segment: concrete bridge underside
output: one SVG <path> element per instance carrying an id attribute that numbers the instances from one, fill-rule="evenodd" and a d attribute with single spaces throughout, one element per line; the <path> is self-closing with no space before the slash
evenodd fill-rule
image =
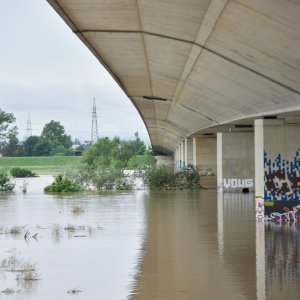
<path id="1" fill-rule="evenodd" d="M 300 108 L 300 1 L 296 0 L 153 0 L 116 0 L 112 1 L 100 0 L 47 0 L 75 33 L 107 69 L 137 108 L 147 127 L 154 150 L 166 154 L 173 153 L 180 142 L 188 137 L 205 132 L 219 131 L 228 124 L 252 124 L 255 118 L 270 115 L 298 116 Z"/>

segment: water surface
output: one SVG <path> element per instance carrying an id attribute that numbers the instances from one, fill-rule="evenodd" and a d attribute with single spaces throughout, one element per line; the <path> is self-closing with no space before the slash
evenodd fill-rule
<path id="1" fill-rule="evenodd" d="M 0 237 L 0 261 L 9 257 L 14 256 L 21 260 L 36 263 L 36 268 L 39 275 L 39 280 L 30 282 L 20 282 L 16 280 L 16 273 L 0 271 L 0 291 L 9 288 L 20 292 L 9 295 L 1 293 L 0 297 L 11 299 L 68 299 L 72 296 L 66 292 L 73 288 L 83 292 L 73 295 L 77 299 L 127 299 L 135 275 L 141 246 L 143 241 L 144 227 L 143 191 L 127 193 L 87 194 L 65 195 L 48 195 L 43 193 L 42 188 L 52 181 L 52 176 L 25 180 L 29 183 L 27 195 L 17 190 L 14 194 L 1 194 L 0 199 L 0 223 L 2 230 Z M 15 225 L 24 226 L 24 231 L 29 231 L 31 236 L 38 233 L 37 238 L 24 239 L 24 234 L 9 234 L 4 232 Z M 78 214 L 71 212 L 74 206 L 80 207 L 85 211 Z M 22 185 L 22 180 L 17 180 L 17 187 Z"/>
<path id="2" fill-rule="evenodd" d="M 299 253 L 300 249 L 298 224 L 256 224 L 254 212 L 254 200 L 252 194 L 222 194 L 213 190 L 193 191 L 160 191 L 152 192 L 144 191 L 66 195 L 51 195 L 43 193 L 42 188 L 52 181 L 52 177 L 44 177 L 25 180 L 29 183 L 27 194 L 22 194 L 18 189 L 14 194 L 0 194 L 0 261 L 13 256 L 36 264 L 39 280 L 29 282 L 17 280 L 15 272 L 0 271 L 0 291 L 10 288 L 19 292 L 9 295 L 0 292 L 0 299 L 68 299 L 72 297 L 79 299 L 103 299 L 107 300 L 136 299 L 205 299 L 300 299 L 300 276 Z M 8 231 L 15 225 L 22 226 L 22 234 L 13 234 Z M 75 295 L 68 294 L 69 289 L 77 289 L 83 291 Z M 78 213 L 72 212 L 74 207 L 81 207 L 84 212 Z M 25 232 L 29 232 L 27 239 L 23 239 Z M 22 185 L 22 180 L 18 180 L 17 186 Z"/>

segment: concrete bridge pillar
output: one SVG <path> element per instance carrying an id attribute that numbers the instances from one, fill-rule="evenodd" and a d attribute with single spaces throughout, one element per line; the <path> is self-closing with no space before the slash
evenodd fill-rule
<path id="1" fill-rule="evenodd" d="M 217 169 L 217 165 L 216 161 L 217 157 L 217 146 L 216 137 L 214 136 L 203 136 L 201 137 L 197 137 L 193 138 L 193 166 L 197 168 L 199 171 L 200 175 L 216 175 Z"/>
<path id="2" fill-rule="evenodd" d="M 254 190 L 254 132 L 228 132 L 226 133 L 217 133 L 217 180 L 218 188 L 223 191 L 232 191 L 241 192 L 244 188 L 248 188 L 250 192 Z"/>
<path id="3" fill-rule="evenodd" d="M 182 141 L 180 144 L 180 162 L 181 160 L 180 167 L 181 169 L 185 167 L 185 141 Z"/>
<path id="4" fill-rule="evenodd" d="M 256 215 L 259 220 L 267 219 L 282 222 L 300 220 L 300 122 L 297 123 L 293 120 L 286 121 L 282 119 L 259 119 L 255 121 L 255 176 L 256 198 Z"/>
<path id="5" fill-rule="evenodd" d="M 179 170 L 180 168 L 180 145 L 178 145 L 175 150 L 174 154 L 175 166 L 175 170 Z"/>
<path id="6" fill-rule="evenodd" d="M 190 139 L 185 139 L 184 143 L 185 149 L 185 160 L 184 158 L 185 163 L 185 167 L 186 167 L 193 164 L 193 140 L 189 138 Z"/>

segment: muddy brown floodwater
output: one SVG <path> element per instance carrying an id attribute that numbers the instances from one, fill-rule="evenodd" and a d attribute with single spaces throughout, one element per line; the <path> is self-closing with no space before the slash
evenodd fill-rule
<path id="1" fill-rule="evenodd" d="M 212 190 L 204 190 L 199 192 L 187 191 L 168 191 L 156 192 L 140 191 L 117 193 L 63 195 L 48 195 L 43 193 L 42 188 L 52 181 L 52 177 L 43 177 L 25 180 L 29 183 L 27 194 L 23 194 L 18 190 L 13 194 L 0 194 L 0 299 L 71 299 L 102 299 L 106 300 L 141 299 L 149 300 L 156 299 L 201 299 L 205 300 L 232 299 L 300 299 L 300 256 L 299 227 L 298 223 L 288 224 L 259 224 L 255 222 L 253 194 L 222 194 Z M 17 186 L 22 186 L 22 180 L 18 180 Z"/>

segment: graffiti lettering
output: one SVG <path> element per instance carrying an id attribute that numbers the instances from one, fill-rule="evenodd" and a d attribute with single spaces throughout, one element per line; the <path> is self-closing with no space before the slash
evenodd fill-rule
<path id="1" fill-rule="evenodd" d="M 253 179 L 234 179 L 230 178 L 228 179 L 224 178 L 223 183 L 223 187 L 226 188 L 248 188 L 253 187 Z"/>
<path id="2" fill-rule="evenodd" d="M 284 207 L 283 210 L 284 211 L 283 213 L 275 212 L 271 213 L 269 217 L 267 216 L 265 216 L 265 220 L 266 220 L 274 222 L 299 222 L 300 220 L 300 204 L 297 204 L 299 205 L 293 207 L 291 211 L 288 207 Z"/>

